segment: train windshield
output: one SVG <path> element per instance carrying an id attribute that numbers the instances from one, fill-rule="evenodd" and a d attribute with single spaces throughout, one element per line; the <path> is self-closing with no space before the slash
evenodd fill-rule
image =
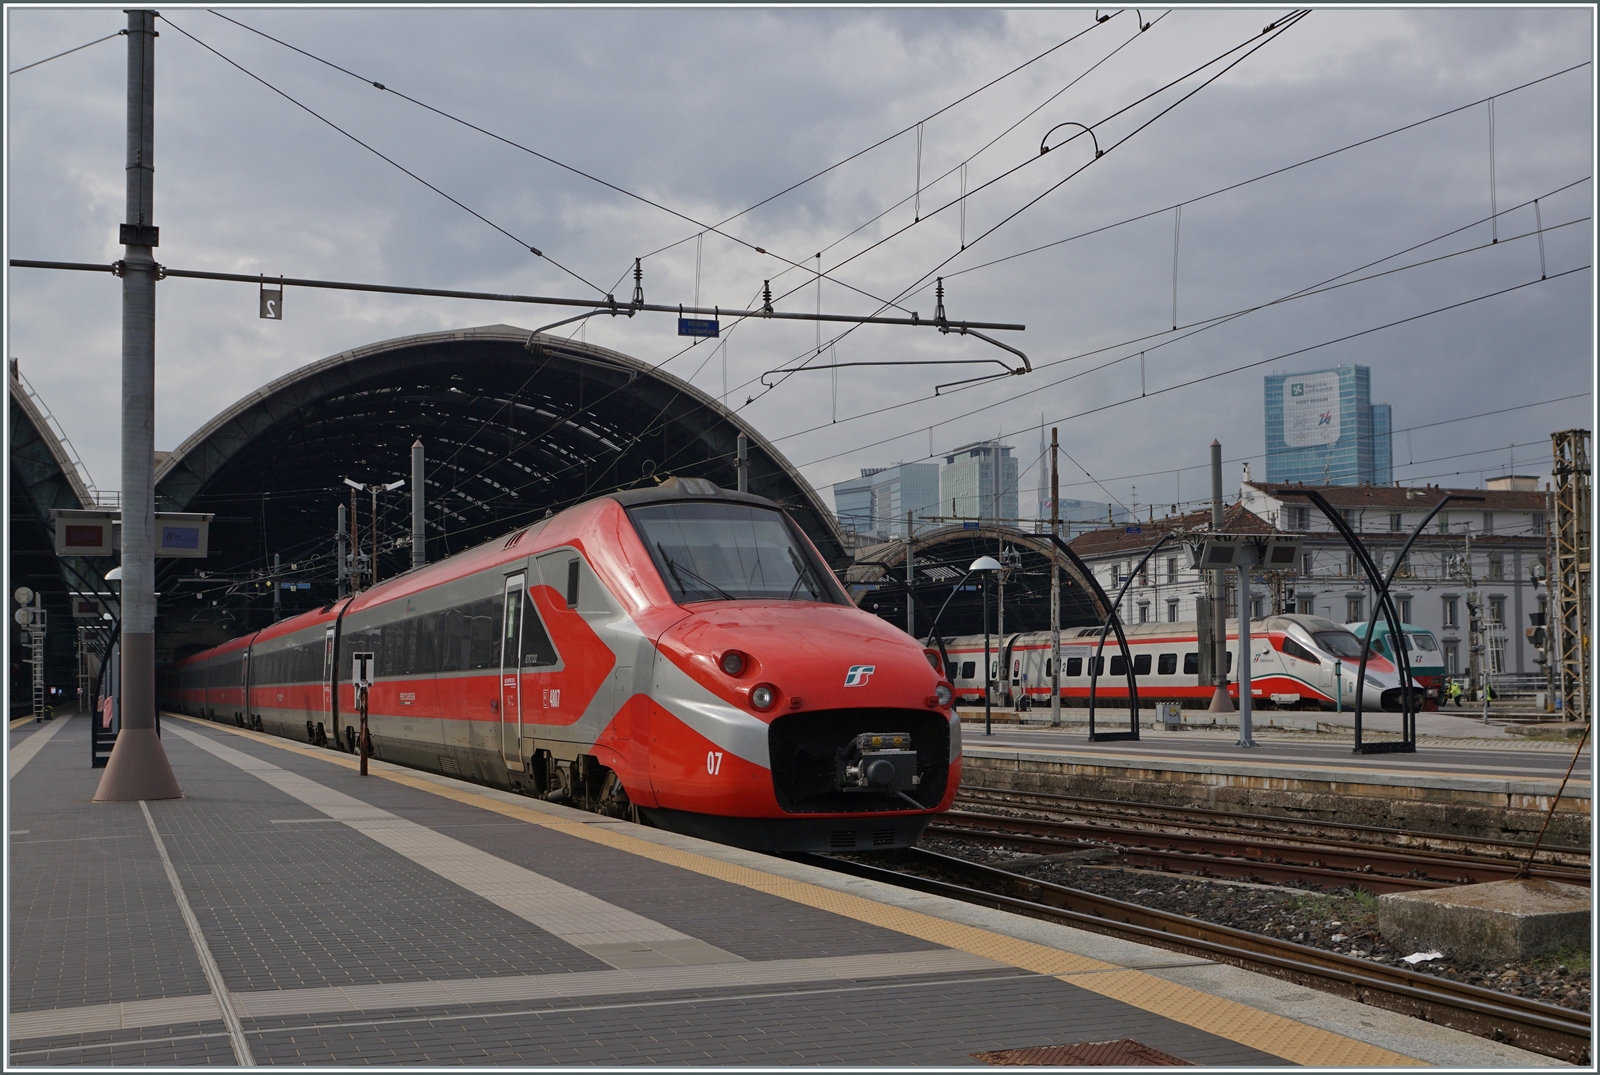
<path id="1" fill-rule="evenodd" d="M 1326 630 L 1314 632 L 1313 636 L 1319 647 L 1336 658 L 1359 660 L 1361 656 L 1361 642 L 1353 633 L 1343 630 Z"/>
<path id="2" fill-rule="evenodd" d="M 1438 652 L 1439 648 L 1437 642 L 1432 634 L 1424 631 L 1408 632 L 1406 637 L 1408 651 Z"/>
<path id="3" fill-rule="evenodd" d="M 669 589 L 678 603 L 745 599 L 818 601 L 839 604 L 845 600 L 831 574 L 781 512 L 748 504 L 681 502 L 634 507 L 628 513 Z"/>

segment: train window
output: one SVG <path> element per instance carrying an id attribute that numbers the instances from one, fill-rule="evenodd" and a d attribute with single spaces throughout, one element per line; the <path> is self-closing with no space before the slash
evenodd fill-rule
<path id="1" fill-rule="evenodd" d="M 1044 672 L 1044 676 L 1047 680 L 1051 678 L 1053 674 L 1053 664 L 1051 659 L 1047 658 L 1045 662 Z"/>
<path id="2" fill-rule="evenodd" d="M 1100 677 L 1105 675 L 1105 657 L 1098 656 L 1091 659 L 1091 674 L 1096 677 Z"/>
<path id="3" fill-rule="evenodd" d="M 1163 653 L 1158 656 L 1157 671 L 1159 675 L 1176 675 L 1178 654 L 1174 653 Z"/>
<path id="4" fill-rule="evenodd" d="M 1064 665 L 1065 669 L 1065 675 L 1069 677 L 1076 677 L 1082 675 L 1083 663 L 1083 658 L 1079 657 L 1071 657 L 1065 659 Z"/>
<path id="5" fill-rule="evenodd" d="M 558 661 L 558 655 L 529 594 L 525 590 L 522 631 L 522 666 L 554 666 Z M 573 560 L 569 569 L 569 581 L 577 573 L 573 570 L 579 561 Z M 576 587 L 574 584 L 569 591 L 571 597 L 576 597 Z"/>
<path id="6" fill-rule="evenodd" d="M 747 504 L 683 502 L 629 508 L 629 514 L 668 589 L 678 602 L 749 599 L 817 601 L 838 604 L 848 603 L 847 597 L 803 536 L 782 512 Z"/>
<path id="7" fill-rule="evenodd" d="M 566 603 L 568 608 L 576 608 L 578 604 L 579 593 L 580 561 L 575 558 L 568 561 L 567 568 L 566 595 Z"/>
<path id="8" fill-rule="evenodd" d="M 1320 663 L 1318 657 L 1307 648 L 1290 637 L 1286 636 L 1283 641 L 1282 652 L 1286 655 L 1296 659 L 1316 664 Z"/>
<path id="9" fill-rule="evenodd" d="M 1189 652 L 1184 654 L 1183 670 L 1183 674 L 1188 675 L 1199 675 L 1199 656 L 1197 652 Z"/>
<path id="10" fill-rule="evenodd" d="M 1151 668 L 1151 654 L 1136 654 L 1134 657 L 1134 672 L 1136 676 L 1149 676 Z"/>
<path id="11" fill-rule="evenodd" d="M 1362 646 L 1360 640 L 1349 630 L 1336 629 L 1314 632 L 1313 637 L 1317 644 L 1323 651 L 1341 659 L 1360 660 Z"/>
<path id="12" fill-rule="evenodd" d="M 960 674 L 960 678 L 964 680 L 972 680 L 975 676 L 975 661 L 966 661 L 961 664 Z"/>
<path id="13" fill-rule="evenodd" d="M 1226 654 L 1225 667 L 1224 675 L 1233 673 L 1234 655 L 1232 651 L 1228 651 Z"/>
<path id="14" fill-rule="evenodd" d="M 1126 676 L 1126 660 L 1120 655 L 1115 655 L 1111 657 L 1110 674 L 1115 677 Z"/>

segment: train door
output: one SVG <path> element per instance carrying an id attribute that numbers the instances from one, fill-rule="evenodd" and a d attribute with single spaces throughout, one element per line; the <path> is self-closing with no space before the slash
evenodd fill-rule
<path id="1" fill-rule="evenodd" d="M 243 650 L 240 669 L 240 704 L 234 715 L 237 723 L 243 724 L 248 722 L 250 709 L 250 678 L 249 671 L 251 650 L 247 648 Z"/>
<path id="2" fill-rule="evenodd" d="M 336 628 L 330 624 L 325 630 L 325 646 L 323 674 L 322 703 L 321 708 L 325 718 L 325 726 L 331 729 L 335 742 L 343 750 L 345 746 L 337 721 L 336 709 L 334 698 L 335 639 Z"/>
<path id="3" fill-rule="evenodd" d="M 500 640 L 501 649 L 499 685 L 500 743 L 502 757 L 508 768 L 521 769 L 521 645 L 522 613 L 525 602 L 523 596 L 526 585 L 526 573 L 519 572 L 506 578 L 503 596 L 503 613 Z"/>

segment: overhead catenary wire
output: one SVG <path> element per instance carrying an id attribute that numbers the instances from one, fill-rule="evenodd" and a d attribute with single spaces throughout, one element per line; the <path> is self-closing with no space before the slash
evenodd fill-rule
<path id="1" fill-rule="evenodd" d="M 86 43 L 9 71 L 7 75 L 15 75 L 22 72 L 82 50 L 119 36 L 126 36 L 127 30 L 123 29 Z"/>
<path id="2" fill-rule="evenodd" d="M 1147 396 L 1136 396 L 1115 401 L 1051 420 L 1057 424 L 1122 406 L 1128 403 L 1155 397 L 1249 369 L 1306 353 L 1464 307 L 1589 270 L 1592 266 L 1585 264 L 1550 276 L 1545 280 L 1527 281 L 1334 338 L 1237 365 L 1151 391 Z M 810 460 L 800 466 L 805 467 L 892 442 L 908 435 L 901 433 Z M 945 420 L 944 424 L 972 416 L 999 404 L 991 404 L 979 407 Z M 1033 386 L 1030 391 L 1037 392 L 1082 375 L 1074 374 L 1045 386 Z"/>
<path id="3" fill-rule="evenodd" d="M 1215 189 L 1206 193 L 1034 247 L 975 265 L 945 273 L 948 278 L 982 270 L 1003 263 L 1164 214 L 1182 205 L 1191 205 L 1376 142 L 1459 113 L 1484 103 L 1490 98 L 1480 98 L 1475 100 L 1357 141 Z M 1584 61 L 1498 92 L 1495 96 L 1506 96 L 1589 66 L 1592 61 Z"/>
<path id="4" fill-rule="evenodd" d="M 1219 327 L 1250 314 L 1289 302 L 1453 258 L 1490 249 L 1494 244 L 1487 243 L 1354 279 L 1344 278 L 1482 225 L 1484 217 L 1466 224 L 1273 300 L 1179 326 L 1180 336 L 1155 343 L 1148 342 L 1170 334 L 1170 330 L 1162 330 L 1057 359 L 1042 361 L 1034 368 L 1042 370 L 1123 348 L 1145 344 L 1145 350 L 1157 350 Z M 852 415 L 846 421 L 873 417 L 926 402 L 933 396 L 924 395 Z M 1139 352 L 1130 351 L 1121 357 L 1096 366 L 1085 372 L 1092 373 L 1127 360 Z M 776 437 L 774 442 L 781 442 L 825 427 L 818 425 Z M 1588 216 L 1540 230 L 1540 234 L 1587 221 Z M 1590 180 L 1586 177 L 1568 183 L 1543 196 L 1566 190 Z M 1004 405 L 1010 397 L 990 403 L 989 407 Z M 1527 237 L 1531 232 L 1505 239 L 1510 242 Z"/>
<path id="5" fill-rule="evenodd" d="M 1243 54 L 1109 146 L 1105 151 L 1097 151 L 1095 156 L 977 236 L 967 248 L 987 238 L 1100 160 L 1113 149 L 1127 142 L 1165 115 L 1296 24 L 1310 12 L 1298 9 L 1270 24 L 1262 34 L 1253 36 L 1104 117 L 1093 125 L 1085 126 L 1087 132 L 1153 98 L 1242 49 Z M 950 262 L 964 252 L 965 247 L 943 259 L 894 297 L 896 302 L 913 293 Z M 836 269 L 896 238 L 914 225 L 907 225 L 883 237 L 839 262 Z M 987 188 L 1043 158 L 1042 154 L 1028 157 L 1021 163 L 980 185 L 976 190 Z M 761 392 L 746 403 L 769 393 L 786 382 L 786 377 L 774 383 L 765 382 L 763 375 Z M 958 203 L 953 199 L 931 212 L 929 219 Z M 791 369 L 780 370 L 787 373 L 797 372 L 809 365 L 809 360 Z M 853 330 L 846 330 L 834 338 L 835 345 Z M 754 378 L 740 388 L 756 383 Z"/>
<path id="6" fill-rule="evenodd" d="M 596 285 L 522 238 L 467 205 L 358 137 L 176 24 L 168 16 L 162 15 L 163 21 L 181 34 L 249 77 L 426 187 L 536 256 L 545 260 L 581 283 L 601 294 L 608 294 Z"/>

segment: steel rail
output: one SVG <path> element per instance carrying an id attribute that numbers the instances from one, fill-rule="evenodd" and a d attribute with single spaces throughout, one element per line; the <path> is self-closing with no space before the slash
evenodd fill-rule
<path id="1" fill-rule="evenodd" d="M 265 283 L 296 287 L 559 306 L 597 310 L 617 316 L 630 316 L 638 312 L 701 314 L 739 319 L 778 320 L 929 327 L 945 332 L 977 335 L 974 329 L 1025 331 L 1025 324 L 923 319 L 914 313 L 910 318 L 753 310 L 691 307 L 680 305 L 617 301 L 610 296 L 601 300 L 468 291 L 373 284 L 177 269 L 158 266 L 158 278 L 185 278 L 256 284 Z M 63 262 L 13 258 L 9 262 L 11 267 L 118 273 L 120 263 Z M 1019 354 L 1015 349 L 991 340 L 996 345 Z"/>
<path id="2" fill-rule="evenodd" d="M 962 884 L 873 865 L 817 855 L 795 856 L 802 861 L 839 872 L 1204 957 L 1385 1009 L 1579 1064 L 1586 1064 L 1590 1056 L 1591 1017 L 1588 1013 L 1347 956 L 1141 906 L 911 847 L 901 854 L 902 864 L 957 878 Z M 974 881 L 989 890 L 968 887 Z"/>
<path id="3" fill-rule="evenodd" d="M 1248 813 L 1193 806 L 1170 806 L 1039 791 L 1022 792 L 963 784 L 960 789 L 958 800 L 995 803 L 1018 808 L 1032 808 L 1062 812 L 1092 813 L 1101 816 L 1140 820 L 1134 812 L 1162 814 L 1179 818 L 1178 824 L 1187 824 L 1190 818 L 1201 816 L 1240 824 L 1227 826 L 1249 832 L 1251 825 L 1326 829 L 1408 841 L 1421 839 L 1438 843 L 1506 850 L 1517 856 L 1534 848 L 1532 842 L 1494 838 L 1436 834 L 1345 822 L 1291 818 L 1276 815 Z M 1542 852 L 1586 858 L 1590 857 L 1590 848 L 1544 843 Z M 1411 844 L 1402 842 L 1383 846 L 1410 848 Z"/>
<path id="4" fill-rule="evenodd" d="M 1167 827 L 1183 827 L 1204 835 L 1187 835 L 1114 824 L 1064 821 L 952 810 L 941 815 L 935 823 L 955 831 L 1002 834 L 1008 831 L 1070 842 L 1072 838 L 1149 848 L 1157 852 L 1176 852 L 1189 857 L 1201 855 L 1272 867 L 1296 865 L 1324 871 L 1334 876 L 1359 874 L 1364 878 L 1388 878 L 1402 883 L 1402 887 L 1436 887 L 1442 884 L 1508 879 L 1521 871 L 1521 863 L 1508 860 L 1475 858 L 1424 850 L 1391 849 L 1284 834 L 1241 835 L 1237 832 L 1175 822 L 1156 822 Z M 1535 877 L 1588 886 L 1590 871 L 1566 867 L 1540 866 L 1533 870 Z"/>

